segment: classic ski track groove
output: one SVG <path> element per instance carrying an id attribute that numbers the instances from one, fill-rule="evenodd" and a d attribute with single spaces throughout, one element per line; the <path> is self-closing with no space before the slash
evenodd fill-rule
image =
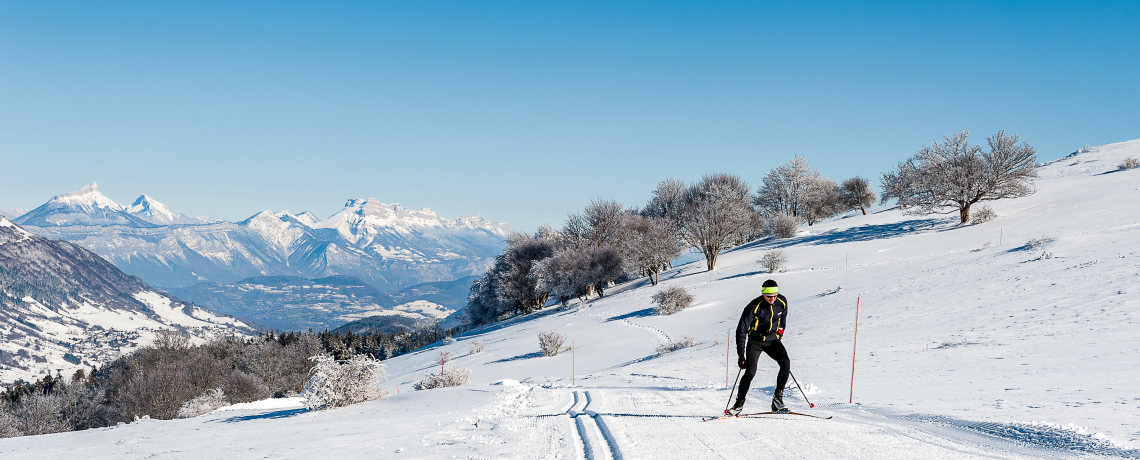
<path id="1" fill-rule="evenodd" d="M 605 459 L 620 460 L 624 458 L 611 431 L 601 418 L 602 414 L 589 410 L 593 397 L 590 390 L 582 391 L 574 390 L 573 395 L 573 403 L 564 415 L 568 415 L 577 429 L 572 430 L 579 442 L 582 446 L 585 459 L 590 460 L 601 460 Z M 605 448 L 594 445 L 593 439 L 599 439 L 606 444 Z M 585 403 L 579 410 L 574 410 L 583 402 L 580 395 L 584 395 Z M 596 437 L 590 433 L 597 433 Z M 584 414 L 588 417 L 580 417 Z"/>

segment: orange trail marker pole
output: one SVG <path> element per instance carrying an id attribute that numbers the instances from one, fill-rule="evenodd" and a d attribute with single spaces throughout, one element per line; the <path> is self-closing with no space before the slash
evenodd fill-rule
<path id="1" fill-rule="evenodd" d="M 857 347 L 857 339 L 858 323 L 860 302 L 861 298 L 857 296 L 857 309 L 855 323 L 855 337 L 853 345 L 853 360 L 852 369 L 851 384 L 849 396 L 849 403 L 853 402 L 853 388 L 855 367 L 855 363 Z"/>

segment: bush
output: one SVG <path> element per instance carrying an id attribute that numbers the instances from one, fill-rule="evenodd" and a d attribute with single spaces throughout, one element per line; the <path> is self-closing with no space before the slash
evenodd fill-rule
<path id="1" fill-rule="evenodd" d="M 60 414 L 62 410 L 61 398 L 48 394 L 33 394 L 22 398 L 14 413 L 17 428 L 24 435 L 35 435 L 72 431 Z"/>
<path id="2" fill-rule="evenodd" d="M 379 379 L 386 375 L 385 366 L 373 357 L 365 355 L 356 355 L 346 361 L 337 361 L 329 354 L 321 354 L 310 358 L 315 364 L 311 372 L 312 376 L 306 384 L 302 395 L 306 407 L 310 410 L 330 409 L 373 400 L 387 396 L 388 392 L 379 386 Z"/>
<path id="3" fill-rule="evenodd" d="M 779 214 L 765 219 L 763 225 L 765 233 L 772 236 L 777 239 L 785 239 L 794 236 L 802 222 L 801 219 L 783 214 Z"/>
<path id="4" fill-rule="evenodd" d="M 1029 250 L 1034 250 L 1039 248 L 1052 241 L 1053 238 L 1046 236 L 1041 236 L 1043 237 L 1030 239 L 1023 247 Z"/>
<path id="5" fill-rule="evenodd" d="M 543 354 L 548 357 L 555 356 L 561 351 L 566 338 L 565 335 L 561 334 L 554 330 L 541 332 L 538 336 L 540 347 Z"/>
<path id="6" fill-rule="evenodd" d="M 18 422 L 15 416 L 7 411 L 0 405 L 0 438 L 5 438 L 22 436 L 22 432 L 18 429 Z"/>
<path id="7" fill-rule="evenodd" d="M 767 252 L 759 261 L 762 267 L 766 269 L 770 273 L 776 273 L 786 271 L 788 259 L 783 250 L 773 250 Z"/>
<path id="8" fill-rule="evenodd" d="M 222 388 L 230 403 L 243 403 L 261 400 L 270 397 L 272 393 L 269 387 L 257 376 L 245 373 L 238 370 L 234 370 L 225 379 Z"/>
<path id="9" fill-rule="evenodd" d="M 482 340 L 474 339 L 469 344 L 469 354 L 474 354 L 483 352 L 485 348 L 485 344 Z"/>
<path id="10" fill-rule="evenodd" d="M 694 337 L 687 335 L 683 335 L 679 341 L 671 341 L 658 347 L 656 351 L 657 356 L 661 356 L 683 348 L 693 347 L 699 344 Z"/>
<path id="11" fill-rule="evenodd" d="M 1140 160 L 1134 157 L 1128 157 L 1123 160 L 1118 166 L 1118 170 L 1127 170 L 1135 168 L 1140 166 Z"/>
<path id="12" fill-rule="evenodd" d="M 658 315 L 670 315 L 689 307 L 694 300 L 694 297 L 682 288 L 674 286 L 662 290 L 656 293 L 652 297 L 652 302 L 656 304 L 655 310 Z"/>
<path id="13" fill-rule="evenodd" d="M 181 419 L 186 418 L 191 418 L 206 414 L 229 404 L 222 389 L 218 388 L 209 390 L 204 394 L 188 401 L 181 406 L 177 414 L 177 418 Z"/>
<path id="14" fill-rule="evenodd" d="M 972 215 L 971 222 L 973 224 L 979 224 L 988 222 L 992 220 L 997 217 L 996 212 L 988 205 L 983 205 L 979 210 Z"/>
<path id="15" fill-rule="evenodd" d="M 458 386 L 467 383 L 471 373 L 470 369 L 453 366 L 443 366 L 439 372 L 434 374 L 427 374 L 423 380 L 418 381 L 413 384 L 414 390 L 422 390 L 438 388 Z"/>

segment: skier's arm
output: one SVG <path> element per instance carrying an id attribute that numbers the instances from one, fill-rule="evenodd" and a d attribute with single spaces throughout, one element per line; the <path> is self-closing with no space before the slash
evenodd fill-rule
<path id="1" fill-rule="evenodd" d="M 752 322 L 754 318 L 752 302 L 750 303 L 744 308 L 736 330 L 736 343 L 738 354 L 738 358 L 742 360 L 745 358 L 747 339 Z"/>
<path id="2" fill-rule="evenodd" d="M 777 330 L 778 339 L 782 340 L 786 324 L 786 320 L 789 312 L 788 305 L 786 299 L 781 296 L 781 300 L 783 301 L 784 309 L 784 315 L 780 318 Z"/>

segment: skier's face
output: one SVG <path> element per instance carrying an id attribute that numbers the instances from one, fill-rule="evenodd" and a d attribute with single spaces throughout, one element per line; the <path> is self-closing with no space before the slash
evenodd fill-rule
<path id="1" fill-rule="evenodd" d="M 777 294 L 763 294 L 764 299 L 769 303 L 773 303 L 775 300 L 777 296 Z"/>

